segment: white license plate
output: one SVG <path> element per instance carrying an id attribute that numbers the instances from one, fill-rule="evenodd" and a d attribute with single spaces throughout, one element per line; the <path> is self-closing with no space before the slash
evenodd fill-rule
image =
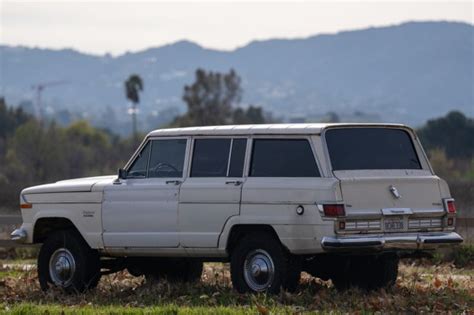
<path id="1" fill-rule="evenodd" d="M 404 222 L 403 218 L 386 218 L 385 217 L 384 224 L 385 231 L 397 231 L 404 230 Z"/>

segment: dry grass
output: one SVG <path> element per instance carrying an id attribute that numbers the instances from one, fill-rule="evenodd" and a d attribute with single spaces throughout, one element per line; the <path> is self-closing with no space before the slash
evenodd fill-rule
<path id="1" fill-rule="evenodd" d="M 103 277 L 97 289 L 89 293 L 78 295 L 66 295 L 59 291 L 44 293 L 40 291 L 34 268 L 25 268 L 24 264 L 16 262 L 0 269 L 4 276 L 0 281 L 1 308 L 4 312 L 25 313 L 55 313 L 90 314 L 94 313 L 115 314 L 126 312 L 132 314 L 178 313 L 189 314 L 224 313 L 232 314 L 279 313 L 341 312 L 346 313 L 400 312 L 420 312 L 431 313 L 435 312 L 474 313 L 474 269 L 459 269 L 450 264 L 444 264 L 436 266 L 402 263 L 396 286 L 387 291 L 366 292 L 354 289 L 342 293 L 335 290 L 330 281 L 325 282 L 303 273 L 300 289 L 294 295 L 284 292 L 277 296 L 239 294 L 232 290 L 228 267 L 224 264 L 206 264 L 201 283 L 194 284 L 173 284 L 165 282 L 152 285 L 146 283 L 143 277 L 132 277 L 126 271 Z"/>

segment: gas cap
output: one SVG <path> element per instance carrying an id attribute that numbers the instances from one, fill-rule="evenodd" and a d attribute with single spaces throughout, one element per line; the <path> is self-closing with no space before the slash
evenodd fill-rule
<path id="1" fill-rule="evenodd" d="M 297 214 L 299 215 L 303 215 L 304 213 L 304 207 L 302 205 L 298 205 L 300 206 L 297 206 L 296 211 Z"/>

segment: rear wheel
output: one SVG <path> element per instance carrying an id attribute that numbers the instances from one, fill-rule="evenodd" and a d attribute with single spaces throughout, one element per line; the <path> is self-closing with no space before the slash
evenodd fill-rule
<path id="1" fill-rule="evenodd" d="M 346 290 L 354 284 L 354 278 L 353 276 L 354 268 L 351 263 L 351 259 L 347 258 L 343 259 L 341 256 L 341 259 L 334 263 L 333 269 L 330 273 L 330 277 L 335 287 L 339 290 Z"/>
<path id="2" fill-rule="evenodd" d="M 232 252 L 231 257 L 231 275 L 234 288 L 240 293 L 249 292 L 259 292 L 278 293 L 281 288 L 291 291 L 295 290 L 298 284 L 301 272 L 301 268 L 296 258 L 286 253 L 279 242 L 272 236 L 265 234 L 259 234 L 255 233 L 246 236 L 240 240 Z"/>
<path id="3" fill-rule="evenodd" d="M 397 279 L 398 273 L 398 268 L 399 260 L 398 256 L 394 255 L 381 255 L 383 256 L 374 257 L 372 263 L 372 267 L 368 274 L 372 276 L 369 279 L 370 282 L 369 287 L 372 289 L 386 288 L 395 285 Z"/>
<path id="4" fill-rule="evenodd" d="M 333 274 L 331 278 L 336 288 L 342 290 L 352 287 L 357 287 L 368 290 L 374 290 L 382 288 L 387 288 L 393 286 L 396 282 L 398 274 L 398 266 L 399 260 L 396 255 L 388 254 L 377 256 L 365 256 L 349 257 L 341 261 L 337 264 L 339 268 Z"/>
<path id="5" fill-rule="evenodd" d="M 59 287 L 68 292 L 77 293 L 96 287 L 100 279 L 100 261 L 98 253 L 90 248 L 77 231 L 68 230 L 55 232 L 50 235 L 42 245 L 38 258 L 38 275 L 41 288 L 45 291 L 51 286 Z"/>

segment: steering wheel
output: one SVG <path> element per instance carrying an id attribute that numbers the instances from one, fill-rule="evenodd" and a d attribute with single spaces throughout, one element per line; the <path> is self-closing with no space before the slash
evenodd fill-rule
<path id="1" fill-rule="evenodd" d="M 169 163 L 165 162 L 160 162 L 152 168 L 150 170 L 154 173 L 158 173 L 162 168 L 167 167 L 173 171 L 179 173 L 179 170 L 175 167 Z"/>

